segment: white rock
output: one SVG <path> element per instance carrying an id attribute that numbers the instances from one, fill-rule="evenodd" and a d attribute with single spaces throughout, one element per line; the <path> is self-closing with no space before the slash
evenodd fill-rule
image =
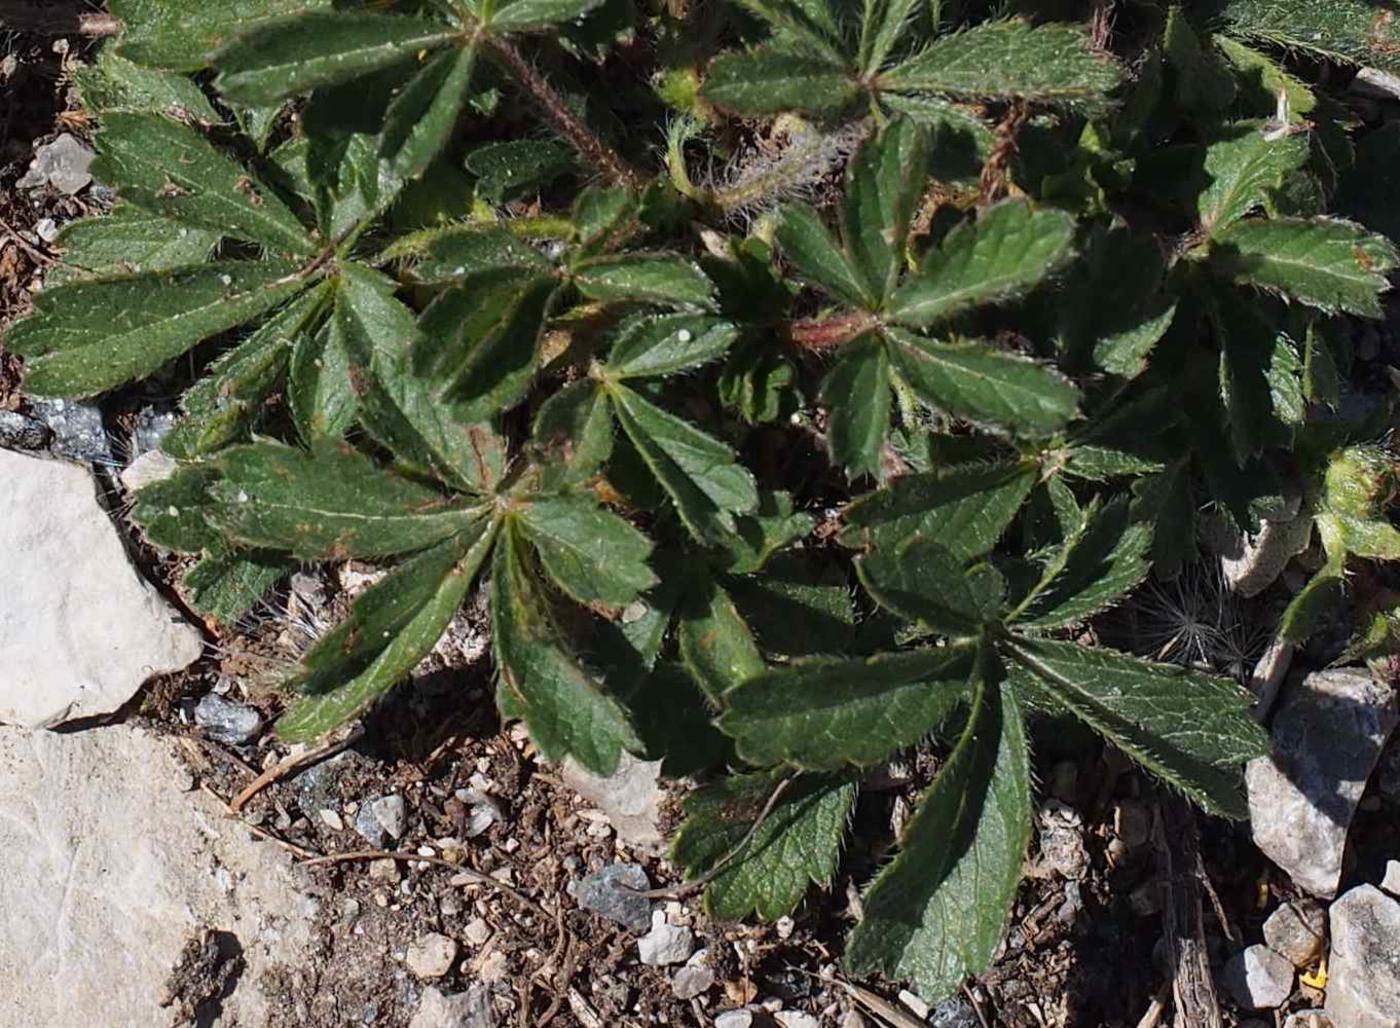
<path id="1" fill-rule="evenodd" d="M 431 979 L 441 977 L 450 971 L 456 958 L 458 950 L 457 943 L 452 939 L 439 933 L 427 933 L 408 946 L 405 957 L 405 962 L 411 972 L 420 979 Z"/>
<path id="2" fill-rule="evenodd" d="M 149 450 L 137 456 L 119 475 L 122 484 L 128 491 L 134 492 L 147 485 L 170 478 L 178 466 L 175 459 L 158 450 Z"/>
<path id="3" fill-rule="evenodd" d="M 469 922 L 464 929 L 464 934 L 467 940 L 471 945 L 479 947 L 487 942 L 493 933 L 489 924 L 483 919 L 478 917 Z"/>
<path id="4" fill-rule="evenodd" d="M 52 141 L 37 148 L 34 159 L 26 172 L 15 184 L 21 188 L 32 188 L 50 184 L 63 193 L 70 195 L 77 193 L 92 181 L 89 168 L 94 158 L 93 151 L 73 135 L 65 132 Z"/>
<path id="5" fill-rule="evenodd" d="M 491 1002 L 489 988 L 477 982 L 461 994 L 447 995 L 432 986 L 425 988 L 409 1028 L 495 1028 L 498 1022 Z"/>
<path id="6" fill-rule="evenodd" d="M 782 1028 L 821 1028 L 821 1024 L 818 1018 L 806 1012 L 790 1010 L 780 1010 L 775 1015 L 775 1019 Z"/>
<path id="7" fill-rule="evenodd" d="M 1308 967 L 1321 955 L 1326 933 L 1326 912 L 1322 905 L 1308 898 L 1303 898 L 1281 906 L 1265 920 L 1262 930 L 1266 946 L 1288 959 L 1296 968 Z"/>
<path id="8" fill-rule="evenodd" d="M 665 966 L 685 962 L 694 948 L 693 934 L 688 928 L 670 925 L 661 911 L 653 912 L 651 931 L 637 940 L 639 958 L 643 964 L 650 966 Z"/>
<path id="9" fill-rule="evenodd" d="M 284 852 L 252 837 L 204 793 L 180 793 L 175 785 L 182 771 L 173 743 L 125 725 L 64 734 L 0 728 L 0 920 L 0 1025 L 10 1028 L 87 1025 L 104 1028 L 145 1028 L 170 1024 L 170 1013 L 157 1006 L 161 991 L 187 940 L 210 925 L 237 937 L 246 966 L 223 1005 L 224 1024 L 267 1025 L 280 995 L 263 991 L 268 973 L 293 955 L 312 951 L 314 905 L 306 897 Z"/>
<path id="10" fill-rule="evenodd" d="M 376 799 L 371 804 L 371 810 L 375 819 L 387 834 L 395 840 L 401 839 L 405 831 L 406 813 L 405 801 L 401 795 L 394 794 Z"/>
<path id="11" fill-rule="evenodd" d="M 1283 1028 L 1336 1028 L 1324 1010 L 1316 1009 L 1309 1009 L 1290 1012 L 1284 1023 Z"/>
<path id="12" fill-rule="evenodd" d="M 753 1015 L 748 1009 L 741 1009 L 727 1011 L 717 1014 L 714 1019 L 714 1028 L 751 1028 L 754 1021 Z"/>
<path id="13" fill-rule="evenodd" d="M 587 802 L 605 814 L 621 840 L 638 850 L 658 854 L 664 849 L 664 838 L 659 825 L 660 813 L 665 794 L 659 783 L 661 762 L 640 760 L 624 752 L 615 773 L 607 777 L 596 776 L 580 767 L 571 759 L 564 761 L 561 779 Z"/>
<path id="14" fill-rule="evenodd" d="M 672 979 L 672 990 L 678 999 L 689 1000 L 704 994 L 714 983 L 715 979 L 714 971 L 704 965 L 687 965 L 676 972 Z"/>
<path id="15" fill-rule="evenodd" d="M 0 722 L 36 727 L 114 711 L 130 699 L 148 677 L 186 667 L 203 653 L 202 638 L 133 570 L 111 520 L 97 502 L 97 488 L 89 471 L 77 466 L 0 450 L 0 551 L 5 557 L 0 597 Z"/>
<path id="16" fill-rule="evenodd" d="M 1381 99 L 1400 99 L 1400 77 L 1375 68 L 1361 68 L 1348 86 L 1352 91 Z"/>
<path id="17" fill-rule="evenodd" d="M 1272 725 L 1273 754 L 1250 762 L 1245 773 L 1254 843 L 1304 889 L 1320 897 L 1334 896 L 1339 883 L 1347 830 L 1373 767 L 1397 719 L 1396 700 L 1390 689 L 1375 682 L 1365 669 L 1343 668 L 1312 673 L 1286 695 Z"/>
<path id="18" fill-rule="evenodd" d="M 1400 861 L 1391 859 L 1387 861 L 1380 888 L 1395 897 L 1400 897 Z"/>
<path id="19" fill-rule="evenodd" d="M 1242 1008 L 1256 1010 L 1275 1009 L 1283 1004 L 1293 992 L 1294 967 L 1286 958 L 1261 944 L 1256 944 L 1235 955 L 1225 966 L 1222 983 Z"/>
<path id="20" fill-rule="evenodd" d="M 1362 885 L 1348 891 L 1330 907 L 1331 946 L 1325 1012 L 1337 1028 L 1400 1028 L 1400 903 L 1370 885 Z"/>

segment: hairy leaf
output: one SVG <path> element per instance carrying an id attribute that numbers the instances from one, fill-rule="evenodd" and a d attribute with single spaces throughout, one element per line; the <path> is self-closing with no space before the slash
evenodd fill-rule
<path id="1" fill-rule="evenodd" d="M 708 308 L 713 302 L 713 285 L 697 265 L 681 257 L 663 254 L 630 254 L 595 258 L 575 267 L 573 282 L 583 295 L 596 300 L 634 300 Z"/>
<path id="2" fill-rule="evenodd" d="M 878 546 L 857 560 L 856 567 L 862 586 L 881 606 L 936 633 L 952 636 L 973 635 L 983 622 L 995 613 L 994 601 L 990 610 L 981 583 L 964 573 L 961 563 L 936 535 L 913 534 L 893 545 Z"/>
<path id="3" fill-rule="evenodd" d="M 686 314 L 644 317 L 626 325 L 613 346 L 608 359 L 608 375 L 618 379 L 671 375 L 697 367 L 723 356 L 738 335 L 737 328 L 730 322 L 716 317 Z"/>
<path id="4" fill-rule="evenodd" d="M 220 231 L 188 227 L 176 221 L 124 204 L 105 216 L 79 220 L 66 225 L 56 242 L 62 248 L 61 263 L 46 274 L 46 284 L 51 287 L 82 278 L 168 271 L 202 263 L 209 258 L 222 235 Z"/>
<path id="5" fill-rule="evenodd" d="M 836 112 L 852 104 L 860 94 L 861 88 L 848 69 L 824 58 L 769 50 L 758 50 L 747 53 L 728 53 L 720 55 L 710 64 L 703 88 L 703 95 L 710 103 L 742 116 L 751 117 L 796 110 L 818 113 Z"/>
<path id="6" fill-rule="evenodd" d="M 618 515 L 611 513 L 583 494 L 536 500 L 518 513 L 522 534 L 535 546 L 544 570 L 569 595 L 581 604 L 600 603 L 620 608 L 635 600 L 639 594 L 659 581 L 647 563 L 652 547 L 650 540 Z"/>
<path id="7" fill-rule="evenodd" d="M 909 118 L 899 118 L 889 123 L 877 139 L 866 141 L 847 167 L 846 192 L 842 208 L 842 231 L 852 262 L 862 276 L 867 294 L 882 300 L 888 297 L 902 269 L 905 244 L 911 220 L 923 195 L 927 173 L 928 141 L 924 130 Z"/>
<path id="8" fill-rule="evenodd" d="M 460 114 L 468 99 L 468 89 L 476 64 L 477 48 L 470 46 L 451 49 L 435 58 L 415 75 L 389 106 L 380 140 L 380 154 L 404 178 L 415 178 L 422 175 L 449 140 Z"/>
<path id="9" fill-rule="evenodd" d="M 1248 124 L 1222 139 L 1212 143 L 1205 149 L 1204 168 L 1211 181 L 1198 197 L 1197 206 L 1202 226 L 1210 233 L 1224 228 L 1271 200 L 1286 175 L 1300 167 L 1308 158 L 1308 137 L 1297 133 L 1279 135 L 1265 130 L 1264 125 Z"/>
<path id="10" fill-rule="evenodd" d="M 284 16 L 330 6 L 330 0 L 230 0 L 214 6 L 202 0 L 110 0 L 110 11 L 124 23 L 119 42 L 119 53 L 138 64 L 178 71 L 195 71 L 206 66 L 217 47 L 235 33 Z"/>
<path id="11" fill-rule="evenodd" d="M 776 233 L 776 241 L 800 276 L 830 291 L 837 297 L 857 306 L 872 307 L 878 303 L 878 296 L 867 283 L 838 244 L 816 211 L 806 204 L 796 202 L 784 209 Z"/>
<path id="12" fill-rule="evenodd" d="M 850 476 L 869 475 L 879 477 L 881 473 L 883 450 L 890 423 L 891 401 L 890 365 L 885 346 L 876 336 L 870 335 L 843 347 L 823 383 L 821 397 L 828 410 L 827 438 L 833 459 L 844 466 Z"/>
<path id="13" fill-rule="evenodd" d="M 1301 0 L 1232 0 L 1222 11 L 1232 31 L 1277 45 L 1286 50 L 1300 50 L 1328 59 L 1373 66 L 1400 73 L 1400 58 L 1396 54 L 1400 31 L 1394 24 L 1393 13 L 1389 8 L 1357 0 L 1326 0 L 1320 3 Z"/>
<path id="14" fill-rule="evenodd" d="M 717 701 L 734 687 L 766 670 L 766 666 L 749 626 L 738 610 L 730 594 L 719 584 L 706 578 L 683 601 L 678 612 L 676 636 L 680 655 L 690 676 L 711 700 Z"/>

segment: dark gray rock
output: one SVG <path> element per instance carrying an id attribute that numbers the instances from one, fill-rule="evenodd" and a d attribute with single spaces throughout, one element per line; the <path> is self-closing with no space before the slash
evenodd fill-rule
<path id="1" fill-rule="evenodd" d="M 1400 903 L 1369 884 L 1348 890 L 1330 909 L 1331 944 L 1325 1011 L 1336 1028 L 1400 1028 Z"/>
<path id="2" fill-rule="evenodd" d="M 95 405 L 74 400 L 31 400 L 31 415 L 44 423 L 52 433 L 51 450 L 56 454 L 73 460 L 109 464 L 114 462 L 109 438 L 104 427 L 101 412 Z"/>
<path id="3" fill-rule="evenodd" d="M 645 872 L 639 867 L 631 864 L 612 864 L 569 885 L 569 891 L 581 907 L 637 931 L 646 931 L 651 925 L 651 901 L 638 893 L 651 888 Z"/>
<path id="4" fill-rule="evenodd" d="M 387 834 L 375 815 L 372 805 L 373 799 L 369 798 L 361 801 L 356 813 L 353 823 L 353 827 L 357 834 L 373 849 L 383 849 L 387 841 Z"/>
<path id="5" fill-rule="evenodd" d="M 41 421 L 30 418 L 17 412 L 0 410 L 0 446 L 25 450 L 40 450 L 48 445 L 52 437 L 52 431 Z"/>
<path id="6" fill-rule="evenodd" d="M 980 1028 L 980 1021 L 974 1009 L 962 998 L 948 998 L 934 1005 L 927 1021 L 934 1028 Z"/>
<path id="7" fill-rule="evenodd" d="M 1368 778 L 1397 719 L 1396 700 L 1390 688 L 1376 682 L 1365 669 L 1343 668 L 1312 673 L 1286 695 L 1272 725 L 1273 755 L 1251 761 L 1245 772 L 1254 842 L 1303 889 L 1323 898 L 1335 895 L 1340 879 L 1347 832 Z"/>
<path id="8" fill-rule="evenodd" d="M 208 739 L 229 745 L 242 745 L 257 737 L 263 726 L 263 719 L 260 713 L 252 707 L 231 701 L 213 692 L 203 696 L 194 708 L 194 720 Z"/>

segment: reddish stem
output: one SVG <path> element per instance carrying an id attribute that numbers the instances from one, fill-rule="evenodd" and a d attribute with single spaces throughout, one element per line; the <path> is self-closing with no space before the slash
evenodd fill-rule
<path id="1" fill-rule="evenodd" d="M 877 320 L 872 314 L 862 311 L 853 311 L 823 319 L 803 319 L 789 322 L 786 327 L 786 335 L 789 341 L 795 345 L 806 349 L 819 350 L 834 348 L 850 341 L 878 324 Z"/>

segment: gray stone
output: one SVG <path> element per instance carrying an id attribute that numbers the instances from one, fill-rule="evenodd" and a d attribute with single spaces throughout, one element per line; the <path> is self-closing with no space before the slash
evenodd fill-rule
<path id="1" fill-rule="evenodd" d="M 1400 860 L 1387 860 L 1380 888 L 1394 897 L 1400 897 Z"/>
<path id="2" fill-rule="evenodd" d="M 409 1028 L 496 1028 L 498 1021 L 491 1000 L 489 987 L 481 983 L 475 983 L 463 993 L 447 995 L 435 987 L 430 986 L 424 989 Z"/>
<path id="3" fill-rule="evenodd" d="M 1366 67 L 1359 70 L 1348 87 L 1352 91 L 1375 98 L 1389 100 L 1400 99 L 1400 77 L 1378 69 Z"/>
<path id="4" fill-rule="evenodd" d="M 1285 1020 L 1282 1028 L 1338 1028 L 1327 1015 L 1325 1010 L 1319 1009 L 1308 1009 L 1291 1012 Z"/>
<path id="5" fill-rule="evenodd" d="M 1330 929 L 1331 939 L 1325 1009 L 1336 1028 L 1400 1028 L 1400 903 L 1370 885 L 1361 885 L 1347 892 L 1330 907 Z"/>
<path id="6" fill-rule="evenodd" d="M 52 433 L 51 449 L 54 454 L 78 461 L 94 462 L 109 465 L 115 462 L 100 410 L 94 405 L 71 400 L 31 400 L 30 409 L 32 416 L 43 421 Z"/>
<path id="7" fill-rule="evenodd" d="M 649 932 L 636 941 L 640 960 L 646 966 L 666 966 L 685 962 L 694 948 L 694 937 L 689 928 L 668 924 L 664 913 L 657 911 L 652 915 L 652 925 Z"/>
<path id="8" fill-rule="evenodd" d="M 1252 830 L 1255 844 L 1305 890 L 1323 898 L 1335 895 L 1339 882 L 1348 827 L 1379 754 L 1397 719 L 1396 699 L 1389 688 L 1376 682 L 1365 669 L 1343 668 L 1312 673 L 1287 694 L 1272 726 L 1273 755 L 1251 761 L 1245 770 Z"/>
<path id="9" fill-rule="evenodd" d="M 1285 1002 L 1293 991 L 1294 967 L 1286 958 L 1261 944 L 1255 944 L 1235 955 L 1227 964 L 1223 973 L 1223 984 L 1237 1004 L 1245 1009 L 1254 1010 L 1276 1009 Z"/>
<path id="10" fill-rule="evenodd" d="M 54 218 L 46 217 L 39 220 L 35 225 L 35 232 L 38 237 L 46 243 L 51 243 L 55 241 L 59 234 L 59 227 Z"/>
<path id="11" fill-rule="evenodd" d="M 0 446 L 28 450 L 38 450 L 46 447 L 52 437 L 52 432 L 43 422 L 26 416 L 14 411 L 0 410 Z"/>
<path id="12" fill-rule="evenodd" d="M 0 552 L 5 555 L 0 611 L 0 722 L 36 727 L 115 711 L 130 699 L 150 676 L 184 668 L 203 652 L 202 637 L 137 575 L 109 517 L 97 501 L 97 485 L 86 468 L 0 449 Z"/>
<path id="13" fill-rule="evenodd" d="M 370 805 L 374 816 L 386 833 L 395 841 L 403 837 L 406 825 L 406 806 L 402 795 L 393 794 L 372 801 Z"/>
<path id="14" fill-rule="evenodd" d="M 170 478 L 178 468 L 177 460 L 157 450 L 152 450 L 138 456 L 120 473 L 119 478 L 124 488 L 133 493 L 150 484 Z"/>
<path id="15" fill-rule="evenodd" d="M 1042 866 L 1073 880 L 1082 879 L 1088 871 L 1089 859 L 1084 843 L 1082 818 L 1075 810 L 1056 800 L 1049 800 L 1042 806 L 1038 816 L 1040 860 Z"/>
<path id="16" fill-rule="evenodd" d="M 672 990 L 678 999 L 689 1000 L 700 996 L 713 986 L 715 979 L 714 970 L 702 965 L 687 965 L 676 972 L 672 979 Z"/>
<path id="17" fill-rule="evenodd" d="M 640 760 L 624 752 L 615 773 L 604 778 L 591 774 L 571 760 L 565 760 L 561 778 L 587 802 L 605 814 L 622 841 L 637 849 L 649 853 L 658 854 L 663 850 L 664 838 L 659 826 L 661 807 L 666 795 L 659 783 L 661 762 Z"/>
<path id="18" fill-rule="evenodd" d="M 8 1028 L 91 1026 L 130 1028 L 170 1025 L 172 1015 L 157 1006 L 164 985 L 190 939 L 210 926 L 237 938 L 245 965 L 223 1002 L 223 1025 L 268 1025 L 281 999 L 269 975 L 277 968 L 314 949 L 314 904 L 307 898 L 286 853 L 255 838 L 204 792 L 182 793 L 177 786 L 184 771 L 175 741 L 121 724 L 66 734 L 0 728 L 0 852 L 4 852 L 4 872 L 0 874 L 0 984 L 0 1024 Z"/>
<path id="19" fill-rule="evenodd" d="M 817 1017 L 804 1011 L 788 1010 L 779 1010 L 775 1015 L 775 1019 L 782 1028 L 821 1028 L 821 1022 Z"/>
<path id="20" fill-rule="evenodd" d="M 263 718 L 257 710 L 249 706 L 231 701 L 215 693 L 211 692 L 202 697 L 194 709 L 194 720 L 208 739 L 229 745 L 242 745 L 254 739 L 262 730 Z"/>
<path id="21" fill-rule="evenodd" d="M 93 151 L 74 136 L 64 132 L 52 141 L 36 148 L 35 157 L 26 173 L 15 183 L 18 188 L 37 188 L 49 183 L 64 194 L 74 195 L 93 181 L 89 169 L 94 157 Z"/>
<path id="22" fill-rule="evenodd" d="M 387 840 L 387 835 L 375 814 L 372 807 L 373 800 L 364 800 L 360 804 L 356 812 L 353 824 L 354 831 L 373 849 L 383 849 Z"/>
<path id="23" fill-rule="evenodd" d="M 137 413 L 134 423 L 131 438 L 131 454 L 135 456 L 157 449 L 165 437 L 174 427 L 178 420 L 178 411 L 146 407 Z"/>
<path id="24" fill-rule="evenodd" d="M 441 977 L 450 972 L 457 956 L 458 946 L 454 940 L 440 933 L 427 933 L 416 940 L 406 948 L 405 962 L 410 971 L 420 979 L 432 979 Z"/>
<path id="25" fill-rule="evenodd" d="M 934 1005 L 929 1017 L 929 1024 L 934 1028 L 980 1028 L 980 1021 L 975 1010 L 964 1000 L 956 997 L 943 1000 Z"/>
<path id="26" fill-rule="evenodd" d="M 714 1017 L 714 1028 L 752 1028 L 754 1021 L 754 1016 L 752 1012 L 746 1009 L 741 1009 L 721 1012 Z"/>
<path id="27" fill-rule="evenodd" d="M 1304 968 L 1314 963 L 1321 954 L 1325 940 L 1326 926 L 1326 912 L 1322 905 L 1307 897 L 1280 906 L 1265 920 L 1262 929 L 1265 942 L 1272 950 L 1288 959 L 1295 967 Z"/>
<path id="28" fill-rule="evenodd" d="M 651 887 L 644 870 L 636 865 L 619 863 L 608 865 L 570 885 L 569 892 L 581 907 L 636 931 L 646 931 L 651 925 L 651 901 L 640 894 Z"/>

